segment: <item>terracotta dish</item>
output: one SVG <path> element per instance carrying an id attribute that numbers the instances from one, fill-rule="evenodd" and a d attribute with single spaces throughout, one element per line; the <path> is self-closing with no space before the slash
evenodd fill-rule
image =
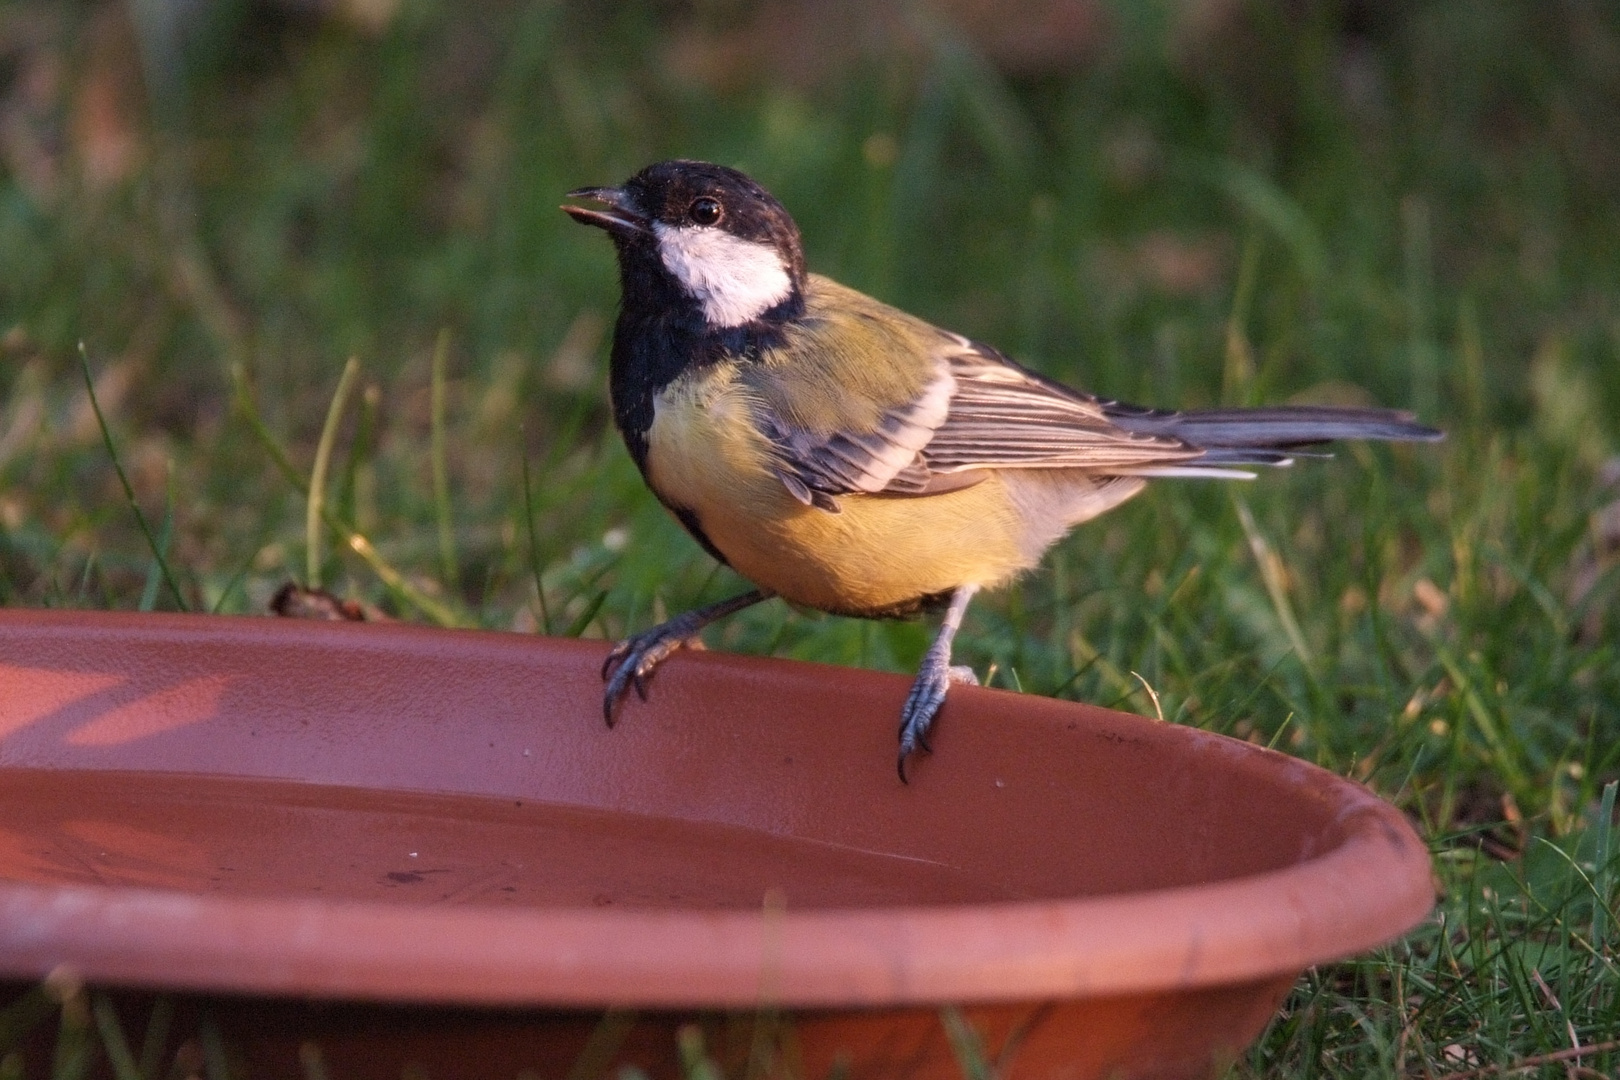
<path id="1" fill-rule="evenodd" d="M 649 702 L 628 699 L 611 731 L 600 720 L 602 644 L 489 633 L 259 619 L 0 611 L 0 976 L 33 980 L 65 963 L 100 985 L 237 993 L 223 1014 L 268 1075 L 299 1075 L 298 1042 L 320 1040 L 334 1076 L 385 1075 L 414 1060 L 432 1076 L 507 1075 L 525 1066 L 559 1078 L 584 1061 L 599 1076 L 632 1061 L 656 1077 L 677 1074 L 675 1026 L 697 1018 L 732 1076 L 766 1045 L 802 1077 L 958 1077 L 975 1039 L 948 1038 L 945 1020 L 964 1018 L 1003 1077 L 1206 1076 L 1257 1036 L 1302 968 L 1383 944 L 1421 920 L 1432 904 L 1428 854 L 1400 814 L 1356 785 L 1284 755 L 1204 732 L 1069 702 L 957 687 L 906 787 L 894 777 L 894 727 L 908 679 L 863 671 L 711 653 L 681 654 L 658 671 Z"/>

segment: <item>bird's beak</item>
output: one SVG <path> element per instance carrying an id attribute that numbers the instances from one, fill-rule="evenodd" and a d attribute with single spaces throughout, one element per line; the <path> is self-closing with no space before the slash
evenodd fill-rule
<path id="1" fill-rule="evenodd" d="M 592 187 L 567 192 L 567 198 L 589 200 L 607 205 L 608 209 L 602 210 L 565 204 L 560 208 L 578 222 L 603 228 L 612 234 L 649 232 L 649 220 L 635 209 L 631 196 L 624 189 L 608 187 Z"/>

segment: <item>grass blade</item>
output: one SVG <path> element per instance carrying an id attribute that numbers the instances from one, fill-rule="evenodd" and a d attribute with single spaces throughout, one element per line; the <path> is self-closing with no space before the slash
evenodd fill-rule
<path id="1" fill-rule="evenodd" d="M 563 637 L 578 638 L 600 611 L 608 595 L 605 590 L 597 593 L 580 614 L 565 631 Z"/>
<path id="2" fill-rule="evenodd" d="M 175 1009 L 173 998 L 165 995 L 156 998 L 152 1005 L 148 1020 L 139 1062 L 139 1072 L 142 1077 L 152 1080 L 158 1076 L 160 1064 L 167 1046 Z"/>
<path id="3" fill-rule="evenodd" d="M 1233 496 L 1239 519 L 1258 567 L 1276 616 L 1287 638 L 1304 667 L 1314 678 L 1315 664 L 1313 654 L 1306 642 L 1288 594 L 1287 575 L 1281 557 L 1277 555 L 1259 528 L 1245 500 Z"/>
<path id="4" fill-rule="evenodd" d="M 46 978 L 47 992 L 57 999 L 60 1005 L 59 1029 L 53 1056 L 51 1074 L 52 1080 L 78 1080 L 91 1074 L 99 1046 L 91 1030 L 92 1022 L 83 985 L 76 974 L 59 968 Z"/>
<path id="5" fill-rule="evenodd" d="M 93 1003 L 92 1012 L 109 1062 L 116 1080 L 142 1080 L 142 1076 L 124 1033 L 111 1000 L 104 995 L 98 994 Z"/>
<path id="6" fill-rule="evenodd" d="M 350 357 L 345 366 L 330 404 L 317 447 L 306 502 L 306 586 L 311 589 L 321 589 L 322 567 L 322 527 L 325 498 L 326 479 L 337 428 L 360 367 L 357 357 Z"/>
<path id="7" fill-rule="evenodd" d="M 173 468 L 172 460 L 169 464 L 169 474 L 170 482 L 165 491 L 165 512 L 158 538 L 158 546 L 165 555 L 170 549 L 174 525 Z M 151 612 L 155 607 L 162 578 L 159 563 L 155 560 L 149 570 L 138 608 L 142 612 Z"/>
<path id="8" fill-rule="evenodd" d="M 1259 257 L 1262 245 L 1258 234 L 1251 234 L 1243 249 L 1232 305 L 1225 328 L 1224 367 L 1222 381 L 1222 402 L 1231 405 L 1245 404 L 1248 400 L 1255 376 L 1253 349 L 1247 329 L 1252 309 L 1258 275 Z"/>
<path id="9" fill-rule="evenodd" d="M 981 1037 L 956 1007 L 946 1007 L 941 1010 L 940 1018 L 958 1064 L 959 1069 L 965 1080 L 996 1080 L 996 1072 L 992 1065 Z"/>
<path id="10" fill-rule="evenodd" d="M 546 597 L 535 524 L 534 505 L 527 454 L 520 443 L 520 453 L 525 515 L 529 544 L 530 565 L 540 609 L 542 632 L 548 635 L 552 634 L 552 624 Z"/>
<path id="11" fill-rule="evenodd" d="M 1613 824 L 1617 792 L 1620 782 L 1612 781 L 1603 788 L 1598 821 L 1596 825 L 1596 843 L 1594 885 L 1596 896 L 1592 919 L 1591 938 L 1594 949 L 1604 950 L 1608 932 L 1609 907 L 1612 902 L 1615 854 L 1612 845 L 1614 831 Z"/>
<path id="12" fill-rule="evenodd" d="M 1236 159 L 1187 156 L 1181 164 L 1181 171 L 1218 189 L 1255 221 L 1272 231 L 1289 251 L 1302 277 L 1313 287 L 1324 280 L 1328 267 L 1327 248 L 1315 225 L 1297 200 L 1273 179 Z"/>
<path id="13" fill-rule="evenodd" d="M 601 1017 L 566 1075 L 565 1080 L 599 1080 L 604 1076 L 627 1036 L 637 1023 L 638 1015 L 635 1010 L 609 1008 Z"/>
<path id="14" fill-rule="evenodd" d="M 163 554 L 139 505 L 121 462 L 97 398 L 84 342 L 80 342 L 79 349 L 83 379 L 100 432 L 130 507 L 179 610 L 186 611 L 188 607 Z"/>
<path id="15" fill-rule="evenodd" d="M 395 596 L 427 615 L 441 626 L 457 627 L 463 622 L 456 613 L 415 587 L 378 553 L 367 538 L 338 519 L 323 502 L 320 513 L 322 520 L 364 561 Z M 284 478 L 301 494 L 307 498 L 310 488 L 262 420 L 240 367 L 232 367 L 234 405 L 247 421 L 250 429 Z"/>
<path id="16" fill-rule="evenodd" d="M 229 1059 L 229 1054 L 219 1027 L 212 1017 L 205 1014 L 198 1022 L 198 1036 L 202 1049 L 207 1080 L 232 1080 L 233 1072 Z"/>
<path id="17" fill-rule="evenodd" d="M 697 1024 L 685 1024 L 679 1030 L 677 1036 L 682 1076 L 687 1080 L 725 1080 L 719 1066 L 708 1056 L 702 1029 Z"/>
<path id="18" fill-rule="evenodd" d="M 446 390 L 446 372 L 450 339 L 450 333 L 447 327 L 438 336 L 431 367 L 430 446 L 441 572 L 447 587 L 454 591 L 459 581 L 459 570 L 455 547 L 453 514 L 450 496 L 445 428 Z"/>
<path id="19" fill-rule="evenodd" d="M 424 593 L 409 582 L 404 575 L 383 559 L 365 536 L 347 528 L 333 518 L 327 517 L 327 523 L 341 531 L 349 548 L 369 566 L 385 586 L 443 626 L 452 627 L 461 625 L 462 619 L 448 607 Z"/>

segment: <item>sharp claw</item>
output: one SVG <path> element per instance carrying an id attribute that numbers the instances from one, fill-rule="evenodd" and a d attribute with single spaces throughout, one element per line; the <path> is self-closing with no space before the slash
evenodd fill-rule
<path id="1" fill-rule="evenodd" d="M 615 725 L 614 708 L 623 697 L 633 678 L 642 698 L 646 698 L 640 669 L 642 659 L 636 638 L 630 638 L 616 644 L 604 662 L 601 676 L 608 684 L 604 693 L 603 715 L 608 728 Z"/>
<path id="2" fill-rule="evenodd" d="M 897 770 L 903 783 L 909 783 L 906 773 L 906 761 L 917 753 L 933 753 L 928 737 L 929 729 L 946 699 L 951 680 L 945 668 L 931 674 L 926 669 L 919 676 L 902 709 L 902 720 L 898 733 L 900 748 Z"/>
<path id="3" fill-rule="evenodd" d="M 615 677 L 609 683 L 604 693 L 603 712 L 604 719 L 607 727 L 612 728 L 615 722 L 613 712 L 615 706 L 622 693 L 623 687 L 615 672 Z"/>
<path id="4" fill-rule="evenodd" d="M 698 636 L 703 627 L 717 619 L 766 599 L 765 594 L 755 590 L 722 602 L 695 610 L 618 642 L 610 651 L 602 664 L 601 677 L 607 684 L 604 694 L 603 710 L 604 720 L 610 728 L 614 725 L 614 708 L 632 684 L 643 701 L 648 699 L 648 678 L 663 661 L 680 648 L 701 643 Z"/>
<path id="5" fill-rule="evenodd" d="M 633 686 L 641 701 L 648 701 L 648 679 L 656 667 L 674 651 L 685 644 L 684 640 L 671 641 L 657 638 L 642 640 L 648 635 L 639 635 L 620 642 L 611 650 L 603 665 L 602 677 L 608 684 L 605 690 L 603 712 L 606 723 L 611 728 L 615 723 L 613 713 L 616 705 Z"/>
<path id="6" fill-rule="evenodd" d="M 601 670 L 601 678 L 606 681 L 621 659 L 630 651 L 631 641 L 627 639 L 615 644 L 605 658 Z"/>

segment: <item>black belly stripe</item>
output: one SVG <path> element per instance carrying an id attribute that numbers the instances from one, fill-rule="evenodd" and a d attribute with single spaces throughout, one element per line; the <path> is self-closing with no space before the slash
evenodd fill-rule
<path id="1" fill-rule="evenodd" d="M 626 274 L 623 281 L 624 295 L 610 357 L 610 396 L 616 425 L 644 478 L 647 474 L 648 434 L 654 419 L 656 397 L 679 377 L 730 360 L 753 361 L 768 349 L 782 344 L 784 324 L 803 313 L 803 297 L 799 290 L 749 324 L 730 328 L 709 327 L 693 299 L 682 294 L 664 274 L 652 279 Z"/>
<path id="2" fill-rule="evenodd" d="M 610 358 L 610 394 L 614 419 L 643 478 L 649 480 L 649 436 L 658 395 L 680 377 L 728 360 L 752 360 L 783 341 L 782 326 L 804 313 L 804 298 L 798 283 L 788 297 L 747 325 L 729 328 L 709 327 L 698 305 L 663 268 L 655 254 L 640 252 L 641 257 L 628 258 L 620 251 L 622 301 Z M 695 511 L 663 502 L 705 551 L 725 566 L 730 563 L 705 533 Z"/>
<path id="3" fill-rule="evenodd" d="M 687 508 L 664 503 L 667 507 L 705 551 L 723 565 L 730 566 L 729 561 L 710 540 L 703 530 L 696 514 Z"/>

